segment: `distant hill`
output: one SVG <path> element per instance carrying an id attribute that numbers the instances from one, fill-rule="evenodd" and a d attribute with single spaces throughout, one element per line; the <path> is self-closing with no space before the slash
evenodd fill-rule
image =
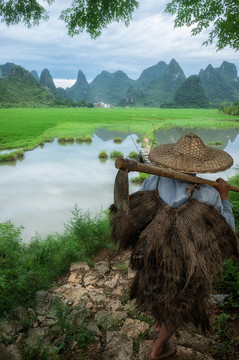
<path id="1" fill-rule="evenodd" d="M 231 63 L 224 61 L 219 68 L 214 68 L 209 64 L 205 70 L 200 70 L 199 75 L 206 95 L 211 103 L 216 104 L 225 101 L 234 102 L 239 100 L 239 80 L 237 74 L 237 70 L 235 65 Z"/>
<path id="2" fill-rule="evenodd" d="M 181 84 L 178 88 L 175 94 L 174 99 L 175 104 L 176 103 L 177 107 L 186 108 L 205 108 L 209 107 L 209 102 L 207 97 L 202 86 L 202 84 L 199 76 L 195 75 L 192 75 Z"/>
<path id="3" fill-rule="evenodd" d="M 236 67 L 234 64 L 224 61 L 219 68 L 213 68 L 212 65 L 208 65 L 205 70 L 201 69 L 198 75 L 194 75 L 187 79 L 182 69 L 175 59 L 172 59 L 168 65 L 163 60 L 144 70 L 136 80 L 130 79 L 125 72 L 119 70 L 114 73 L 103 71 L 98 75 L 89 84 L 82 70 L 79 70 L 77 79 L 74 85 L 66 89 L 56 87 L 48 69 L 44 69 L 39 76 L 35 70 L 30 73 L 26 70 L 22 68 L 22 73 L 16 73 L 15 64 L 9 63 L 0 66 L 0 103 L 5 104 L 19 104 L 22 102 L 32 104 L 47 104 L 52 105 L 56 104 L 75 105 L 86 102 L 102 102 L 119 106 L 144 107 L 156 107 L 165 106 L 168 104 L 179 106 L 197 107 L 213 107 L 217 106 L 222 102 L 232 102 L 239 101 L 239 81 Z M 29 97 L 25 94 L 29 93 Z"/>
<path id="4" fill-rule="evenodd" d="M 45 90 L 29 72 L 25 69 L 20 66 L 13 65 L 8 76 L 0 78 L 0 104 L 6 105 L 7 104 L 11 104 L 20 106 L 24 106 L 43 105 L 51 106 L 56 104 L 56 98 L 54 94 L 50 91 Z"/>

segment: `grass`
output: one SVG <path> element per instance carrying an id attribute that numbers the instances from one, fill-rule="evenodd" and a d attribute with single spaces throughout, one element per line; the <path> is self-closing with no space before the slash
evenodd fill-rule
<path id="1" fill-rule="evenodd" d="M 234 127 L 239 128 L 238 118 L 234 116 L 223 114 L 216 109 L 156 109 L 132 108 L 128 109 L 120 108 L 105 109 L 89 108 L 13 108 L 6 109 L 2 108 L 0 111 L 0 126 L 1 130 L 0 141 L 0 149 L 17 148 L 23 148 L 23 150 L 30 150 L 49 139 L 55 138 L 77 136 L 92 136 L 96 129 L 103 128 L 113 131 L 128 131 L 140 134 L 151 133 L 156 129 L 160 128 L 164 129 L 176 126 L 185 127 L 223 128 L 230 127 Z"/>
<path id="2" fill-rule="evenodd" d="M 133 183 L 138 185 L 142 185 L 143 181 L 150 175 L 145 173 L 140 173 L 139 176 L 133 177 L 129 180 Z"/>
<path id="3" fill-rule="evenodd" d="M 106 151 L 104 150 L 100 151 L 100 152 L 98 156 L 100 159 L 108 159 L 108 155 Z"/>
<path id="4" fill-rule="evenodd" d="M 61 234 L 50 235 L 43 239 L 37 236 L 28 244 L 23 243 L 21 236 L 22 227 L 18 227 L 10 222 L 0 223 L 0 310 L 0 317 L 16 307 L 21 305 L 26 307 L 33 306 L 35 294 L 38 290 L 49 288 L 57 278 L 68 270 L 72 262 L 79 261 L 86 261 L 90 264 L 92 255 L 101 249 L 114 246 L 108 241 L 109 235 L 109 224 L 108 217 L 103 213 L 92 219 L 88 213 L 82 214 L 76 206 L 72 212 L 72 216 L 65 226 L 65 231 Z"/>
<path id="5" fill-rule="evenodd" d="M 15 160 L 22 159 L 24 156 L 24 151 L 20 150 L 16 150 L 18 151 L 13 151 L 9 153 L 1 154 L 0 155 L 0 162 L 17 161 Z"/>
<path id="6" fill-rule="evenodd" d="M 115 137 L 114 139 L 113 137 L 113 142 L 116 143 L 122 143 L 123 141 L 124 140 L 120 137 Z"/>
<path id="7" fill-rule="evenodd" d="M 131 159 L 137 159 L 138 155 L 138 153 L 134 151 L 131 151 L 128 155 L 127 157 Z"/>
<path id="8" fill-rule="evenodd" d="M 115 150 L 116 151 L 112 151 L 110 154 L 110 157 L 111 159 L 122 158 L 124 157 L 123 153 L 119 151 Z"/>

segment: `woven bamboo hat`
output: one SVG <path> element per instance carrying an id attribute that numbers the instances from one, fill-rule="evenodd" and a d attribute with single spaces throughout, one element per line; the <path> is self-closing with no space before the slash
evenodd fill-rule
<path id="1" fill-rule="evenodd" d="M 231 167 L 233 163 L 233 159 L 229 154 L 222 150 L 207 146 L 203 142 L 200 137 L 195 134 L 188 134 L 183 136 L 174 144 L 167 144 L 158 146 L 151 150 L 149 154 L 149 160 L 153 165 L 160 166 L 186 173 L 214 173 L 225 170 Z"/>

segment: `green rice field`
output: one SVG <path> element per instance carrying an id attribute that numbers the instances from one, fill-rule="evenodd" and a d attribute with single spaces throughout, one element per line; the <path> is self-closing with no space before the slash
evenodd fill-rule
<path id="1" fill-rule="evenodd" d="M 106 128 L 109 130 L 135 132 L 149 136 L 157 129 L 162 128 L 166 129 L 174 126 L 187 127 L 219 128 L 234 127 L 239 128 L 239 117 L 232 116 L 221 113 L 216 109 L 163 109 L 153 108 L 149 109 L 139 108 L 116 108 L 110 109 L 94 108 L 11 108 L 9 109 L 0 109 L 0 149 L 4 149 L 23 148 L 23 150 L 30 150 L 42 143 L 49 141 L 53 138 L 57 137 L 84 136 L 93 134 L 95 129 Z"/>

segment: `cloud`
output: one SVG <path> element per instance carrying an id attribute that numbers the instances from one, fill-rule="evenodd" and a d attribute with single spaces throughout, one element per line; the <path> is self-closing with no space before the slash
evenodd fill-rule
<path id="1" fill-rule="evenodd" d="M 56 87 L 60 87 L 65 88 L 70 87 L 75 84 L 76 79 L 53 79 L 54 83 Z"/>
<path id="2" fill-rule="evenodd" d="M 238 57 L 232 49 L 227 48 L 217 53 L 214 46 L 200 46 L 207 38 L 206 32 L 192 38 L 189 28 L 185 27 L 174 29 L 173 18 L 163 12 L 166 1 L 160 2 L 156 0 L 140 1 L 140 7 L 133 15 L 133 19 L 128 27 L 121 23 L 114 23 L 104 30 L 101 37 L 96 40 L 91 40 L 89 34 L 83 33 L 72 38 L 67 35 L 67 30 L 63 22 L 58 20 L 61 10 L 71 4 L 69 0 L 58 0 L 49 8 L 50 14 L 50 20 L 30 29 L 25 28 L 21 25 L 8 27 L 0 23 L 0 45 L 2 50 L 0 56 L 0 65 L 8 61 L 21 65 L 30 71 L 34 69 L 39 73 L 47 67 L 54 79 L 75 79 L 80 68 L 88 79 L 94 79 L 103 69 L 112 72 L 122 70 L 131 78 L 136 79 L 144 69 L 161 61 L 168 63 L 173 57 L 177 60 L 187 76 L 198 73 L 200 69 L 205 67 L 210 63 L 215 67 L 220 66 L 223 60 L 238 64 Z"/>

